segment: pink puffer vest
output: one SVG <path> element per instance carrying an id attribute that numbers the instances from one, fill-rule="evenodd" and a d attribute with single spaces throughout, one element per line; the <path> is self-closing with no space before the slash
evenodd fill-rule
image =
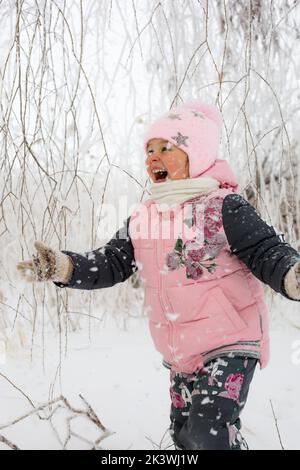
<path id="1" fill-rule="evenodd" d="M 134 248 L 135 259 L 145 286 L 145 305 L 149 318 L 150 331 L 156 347 L 163 357 L 165 362 L 176 372 L 192 373 L 202 368 L 204 363 L 213 358 L 226 353 L 234 352 L 259 358 L 262 368 L 266 365 L 269 356 L 268 315 L 262 285 L 236 256 L 231 254 L 223 228 L 221 211 L 224 197 L 231 193 L 231 189 L 219 189 L 205 197 L 194 199 L 180 205 L 176 211 L 159 212 L 153 199 L 146 201 L 130 218 L 129 231 Z M 162 232 L 167 225 L 167 234 Z M 192 214 L 190 220 L 185 214 Z"/>

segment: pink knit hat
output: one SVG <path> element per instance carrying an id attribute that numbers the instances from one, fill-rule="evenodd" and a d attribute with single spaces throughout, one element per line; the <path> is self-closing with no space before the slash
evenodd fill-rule
<path id="1" fill-rule="evenodd" d="M 217 159 L 222 123 L 222 118 L 221 114 L 216 106 L 205 104 L 199 100 L 191 101 L 172 109 L 152 124 L 145 137 L 145 150 L 147 150 L 147 143 L 154 138 L 159 138 L 167 140 L 186 152 L 189 158 L 189 168 L 190 178 L 194 178 L 201 175 L 213 165 Z"/>

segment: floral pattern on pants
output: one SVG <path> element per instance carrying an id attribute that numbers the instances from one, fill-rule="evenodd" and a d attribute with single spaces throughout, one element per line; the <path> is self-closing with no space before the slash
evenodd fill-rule
<path id="1" fill-rule="evenodd" d="M 171 406 L 170 418 L 171 420 L 170 433 L 177 449 L 208 450 L 218 449 L 237 450 L 248 447 L 240 432 L 241 427 L 240 414 L 244 407 L 257 362 L 257 359 L 230 355 L 229 356 L 217 358 L 210 362 L 198 372 L 193 374 L 187 374 L 171 372 L 171 384 L 170 388 Z"/>

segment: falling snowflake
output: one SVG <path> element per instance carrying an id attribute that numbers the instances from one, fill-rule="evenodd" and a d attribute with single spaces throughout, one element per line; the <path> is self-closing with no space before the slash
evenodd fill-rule
<path id="1" fill-rule="evenodd" d="M 167 313 L 166 316 L 171 322 L 176 321 L 176 320 L 180 315 L 181 314 L 175 313 Z"/>
<path id="2" fill-rule="evenodd" d="M 218 431 L 213 428 L 210 429 L 210 434 L 214 435 L 215 437 L 218 433 Z"/>
<path id="3" fill-rule="evenodd" d="M 201 402 L 201 404 L 205 405 L 210 403 L 214 403 L 214 400 L 210 400 L 210 399 L 209 397 L 205 397 Z"/>

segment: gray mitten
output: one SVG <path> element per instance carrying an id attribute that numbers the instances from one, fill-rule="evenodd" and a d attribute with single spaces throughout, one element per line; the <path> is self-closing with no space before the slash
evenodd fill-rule
<path id="1" fill-rule="evenodd" d="M 40 241 L 36 241 L 34 245 L 37 251 L 37 254 L 33 256 L 32 260 L 24 261 L 18 263 L 17 268 L 23 278 L 28 282 L 34 282 L 49 281 L 60 282 L 66 284 L 70 281 L 73 271 L 73 264 L 71 258 L 67 255 L 57 250 L 53 250 Z"/>
<path id="2" fill-rule="evenodd" d="M 290 298 L 296 300 L 300 300 L 300 261 L 290 268 L 290 269 L 287 273 L 284 279 L 284 287 L 287 294 Z"/>

